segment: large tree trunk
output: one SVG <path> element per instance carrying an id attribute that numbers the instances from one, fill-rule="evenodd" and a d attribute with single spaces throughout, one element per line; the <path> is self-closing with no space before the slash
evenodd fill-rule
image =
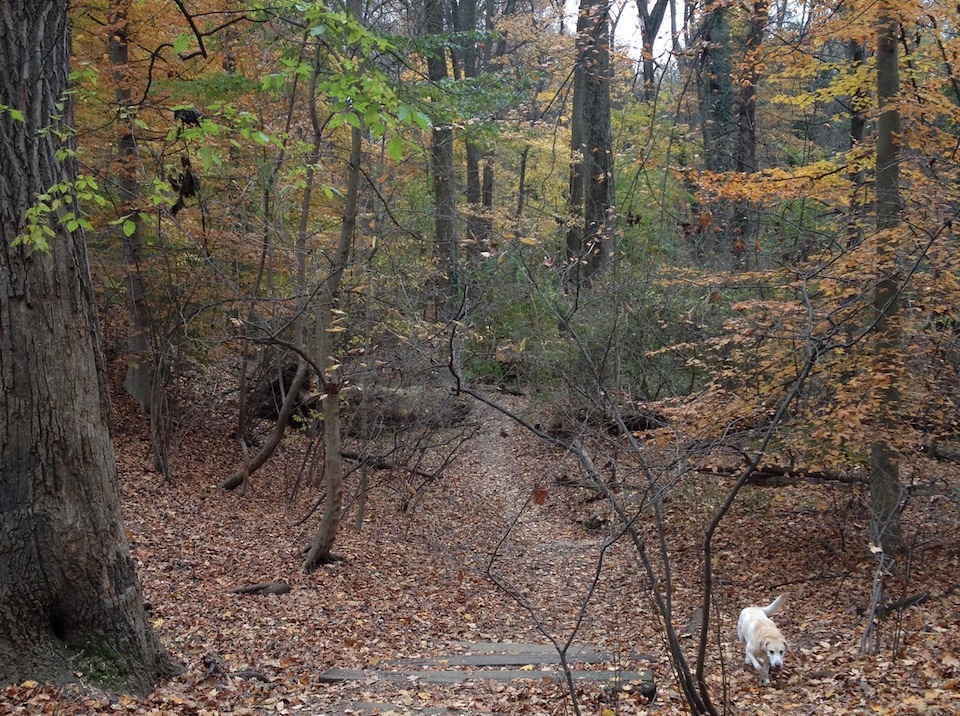
<path id="1" fill-rule="evenodd" d="M 894 232 L 901 222 L 899 170 L 900 113 L 895 103 L 899 92 L 898 45 L 899 24 L 890 1 L 881 2 L 878 12 L 877 55 L 877 93 L 880 112 L 878 121 L 875 187 L 878 237 L 877 242 L 878 265 L 880 273 L 874 296 L 874 309 L 877 314 L 874 345 L 874 373 L 885 376 L 884 384 L 879 389 L 879 413 L 876 417 L 877 433 L 871 452 L 870 490 L 873 534 L 885 553 L 894 554 L 900 550 L 902 540 L 900 518 L 902 487 L 899 480 L 898 454 L 890 439 L 897 427 L 897 413 L 900 406 L 898 349 L 901 341 L 897 318 L 900 308 L 898 298 L 900 281 L 896 263 L 896 243 Z"/>
<path id="2" fill-rule="evenodd" d="M 56 152 L 70 148 L 57 139 L 70 133 L 70 114 L 56 105 L 65 99 L 68 80 L 67 0 L 7 0 L 0 7 L 0 103 L 23 114 L 23 122 L 5 109 L 0 111 L 0 388 L 4 397 L 0 410 L 0 683 L 29 677 L 65 682 L 95 661 L 106 662 L 117 687 L 145 691 L 176 668 L 148 625 L 123 526 L 114 456 L 108 428 L 109 409 L 84 240 L 81 229 L 70 234 L 56 222 L 49 254 L 13 244 L 37 195 L 75 177 L 75 162 L 60 163 Z"/>
<path id="3" fill-rule="evenodd" d="M 733 41 L 730 24 L 730 8 L 728 4 L 714 0 L 708 0 L 705 5 L 700 25 L 698 42 L 700 46 L 696 79 L 699 99 L 699 119 L 704 148 L 704 160 L 707 170 L 715 172 L 728 171 L 733 168 L 734 144 L 736 121 L 735 94 L 733 83 Z"/>

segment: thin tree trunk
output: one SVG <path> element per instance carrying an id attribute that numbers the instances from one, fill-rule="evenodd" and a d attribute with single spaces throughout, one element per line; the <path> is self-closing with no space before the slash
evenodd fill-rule
<path id="1" fill-rule="evenodd" d="M 897 319 L 900 309 L 898 294 L 900 281 L 896 263 L 896 241 L 894 233 L 900 224 L 899 146 L 901 127 L 900 114 L 896 104 L 899 92 L 898 45 L 899 21 L 889 0 L 881 1 L 878 12 L 877 49 L 877 92 L 880 111 L 878 122 L 876 172 L 877 254 L 880 277 L 875 290 L 873 305 L 877 315 L 874 349 L 875 373 L 886 377 L 879 389 L 879 413 L 876 417 L 877 435 L 871 449 L 870 491 L 873 535 L 886 554 L 897 554 L 901 548 L 902 534 L 900 519 L 902 488 L 899 478 L 898 454 L 890 439 L 897 427 L 897 413 L 900 406 L 898 349 L 900 342 L 900 331 Z"/>
<path id="2" fill-rule="evenodd" d="M 459 312 L 460 277 L 459 272 L 459 249 L 457 197 L 455 183 L 453 126 L 441 122 L 434 125 L 432 132 L 431 150 L 434 197 L 435 249 L 441 272 L 437 303 L 438 318 L 443 321 L 454 320 Z M 444 32 L 444 0 L 425 0 L 426 33 L 436 39 Z M 434 50 L 427 56 L 428 76 L 431 82 L 441 82 L 448 77 L 446 53 L 442 43 L 436 42 Z"/>
<path id="3" fill-rule="evenodd" d="M 517 203 L 515 217 L 519 219 L 523 214 L 526 196 L 526 179 L 527 161 L 530 149 L 530 144 L 525 144 L 521 152 L 520 159 L 518 186 Z"/>
<path id="4" fill-rule="evenodd" d="M 311 573 L 320 565 L 333 561 L 332 549 L 338 532 L 342 514 L 344 485 L 338 368 L 338 362 L 336 355 L 335 308 L 342 276 L 349 260 L 357 227 L 362 153 L 362 130 L 354 126 L 351 130 L 351 145 L 347 171 L 345 199 L 338 245 L 330 260 L 330 271 L 319 292 L 317 331 L 319 357 L 323 368 L 324 395 L 322 402 L 325 453 L 324 458 L 324 513 L 317 533 L 310 545 L 302 565 L 302 572 Z M 319 148 L 322 139 L 320 124 L 316 113 L 315 102 L 311 102 L 311 120 L 313 125 L 315 146 Z M 355 17 L 360 18 L 361 7 L 359 0 L 351 0 L 351 10 Z"/>
<path id="5" fill-rule="evenodd" d="M 566 241 L 567 283 L 571 285 L 580 284 L 583 243 L 584 163 L 583 159 L 588 151 L 585 142 L 584 107 L 584 94 L 585 70 L 578 61 L 573 74 L 572 106 L 570 123 L 571 131 L 571 144 L 570 173 L 568 189 L 568 212 Z M 578 38 L 580 33 L 578 20 Z"/>
<path id="6" fill-rule="evenodd" d="M 476 256 L 484 249 L 488 238 L 484 236 L 483 225 L 481 171 L 480 163 L 483 153 L 481 147 L 467 135 L 465 143 L 467 215 L 466 220 L 467 239 L 465 243 L 467 256 Z M 468 80 L 476 79 L 479 72 L 479 55 L 476 42 L 469 35 L 477 30 L 478 18 L 477 0 L 462 0 L 454 7 L 454 30 L 464 39 L 458 49 L 453 54 L 458 61 L 464 78 Z"/>
<path id="7" fill-rule="evenodd" d="M 298 358 L 297 371 L 289 386 L 270 437 L 257 454 L 250 459 L 244 436 L 239 436 L 242 453 L 242 466 L 222 481 L 220 487 L 226 490 L 240 489 L 242 494 L 246 492 L 250 476 L 264 464 L 279 447 L 297 403 L 298 396 L 307 378 L 307 363 L 301 354 Z M 297 271 L 298 315 L 293 326 L 294 344 L 303 349 L 303 338 L 304 302 L 308 293 L 306 287 L 306 263 L 308 251 L 306 244 L 308 210 L 312 200 L 313 179 L 320 152 L 320 137 L 315 135 L 315 140 L 306 164 L 305 187 L 301 210 L 301 218 L 295 252 L 297 259 Z M 308 92 L 311 114 L 315 119 L 315 105 L 318 77 L 320 70 L 320 45 L 315 49 L 314 66 Z M 268 261 L 265 253 L 261 258 L 260 267 L 261 274 Z M 258 288 L 262 277 L 258 273 L 257 284 Z M 288 121 L 292 121 L 292 104 Z M 250 313 L 251 319 L 254 313 L 251 307 Z M 247 400 L 244 394 L 240 400 Z"/>
<path id="8" fill-rule="evenodd" d="M 298 395 L 307 377 L 307 363 L 301 358 L 298 362 L 297 371 L 288 389 L 278 417 L 270 436 L 256 455 L 249 459 L 244 455 L 242 466 L 222 481 L 220 487 L 226 490 L 232 490 L 245 485 L 246 480 L 268 460 L 276 450 L 282 440 L 294 410 L 297 405 Z"/>
<path id="9" fill-rule="evenodd" d="M 141 271 L 143 255 L 142 246 L 142 224 L 137 203 L 139 194 L 139 158 L 130 104 L 131 100 L 128 25 L 127 15 L 129 0 L 112 0 L 107 28 L 107 45 L 114 76 L 118 128 L 117 151 L 117 183 L 121 202 L 118 210 L 132 223 L 133 231 L 129 233 L 125 230 L 119 232 L 125 260 L 127 319 L 127 367 L 124 385 L 125 391 L 134 398 L 143 410 L 149 413 L 152 407 L 152 379 L 154 371 L 153 358 L 149 340 L 150 330 L 150 315 L 144 282 Z"/>
<path id="10" fill-rule="evenodd" d="M 852 184 L 848 217 L 848 229 L 847 242 L 849 249 L 859 245 L 863 240 L 864 201 L 862 196 L 867 172 L 862 168 L 858 168 L 849 175 Z M 850 98 L 850 153 L 859 162 L 858 150 L 863 144 L 866 134 L 867 119 L 865 113 L 866 93 L 859 89 Z M 847 45 L 851 64 L 850 71 L 855 72 L 865 63 L 866 55 L 863 43 L 858 40 L 850 40 Z"/>
<path id="11" fill-rule="evenodd" d="M 758 171 L 757 148 L 758 141 L 756 113 L 757 91 L 760 59 L 759 54 L 769 17 L 768 13 L 769 5 L 768 0 L 754 0 L 748 24 L 744 57 L 738 77 L 739 92 L 735 170 L 746 177 Z M 733 231 L 734 235 L 733 252 L 742 269 L 747 267 L 747 256 L 759 239 L 759 208 L 748 200 L 738 200 L 734 212 Z"/>
<path id="12" fill-rule="evenodd" d="M 642 49 L 643 99 L 647 102 L 651 102 L 655 99 L 656 87 L 654 56 L 654 44 L 663 22 L 669 0 L 656 0 L 653 9 L 648 9 L 648 0 L 636 0 L 640 16 L 640 22 Z"/>
<path id="13" fill-rule="evenodd" d="M 0 104 L 23 113 L 23 120 L 0 110 L 0 392 L 0 474 L 4 483 L 0 492 L 0 684 L 29 678 L 69 682 L 96 660 L 108 662 L 117 676 L 112 688 L 145 691 L 177 669 L 147 623 L 123 524 L 113 449 L 109 433 L 109 406 L 83 230 L 68 232 L 51 216 L 56 233 L 48 253 L 13 244 L 37 195 L 76 178 L 76 163 L 69 156 L 61 162 L 57 154 L 71 148 L 72 115 L 69 105 L 66 0 L 7 0 L 0 7 Z"/>
<path id="14" fill-rule="evenodd" d="M 351 145 L 345 201 L 339 244 L 332 260 L 332 269 L 321 290 L 318 327 L 320 355 L 325 364 L 323 409 L 325 452 L 324 464 L 325 490 L 324 513 L 319 530 L 309 549 L 302 566 L 303 572 L 312 572 L 318 565 L 332 561 L 331 552 L 339 526 L 343 501 L 343 476 L 339 386 L 335 353 L 334 308 L 342 274 L 348 262 L 356 229 L 358 208 L 362 134 L 360 128 L 351 128 Z"/>

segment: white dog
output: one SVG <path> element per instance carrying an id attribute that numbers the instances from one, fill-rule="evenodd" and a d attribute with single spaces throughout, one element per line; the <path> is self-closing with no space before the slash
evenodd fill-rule
<path id="1" fill-rule="evenodd" d="M 778 670 L 782 667 L 786 646 L 785 639 L 770 617 L 781 610 L 787 596 L 784 592 L 766 607 L 747 607 L 741 611 L 738 621 L 738 638 L 745 646 L 745 661 L 753 666 L 759 673 L 763 684 L 769 683 L 770 669 Z"/>

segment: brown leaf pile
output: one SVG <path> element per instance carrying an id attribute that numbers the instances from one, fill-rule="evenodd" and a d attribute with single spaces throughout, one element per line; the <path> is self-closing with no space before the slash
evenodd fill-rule
<path id="1" fill-rule="evenodd" d="M 376 678 L 377 670 L 396 669 L 396 659 L 463 654 L 471 641 L 564 642 L 575 632 L 574 644 L 601 646 L 625 669 L 653 668 L 660 689 L 652 706 L 636 692 L 589 684 L 577 685 L 577 701 L 582 714 L 688 714 L 678 690 L 645 574 L 626 539 L 601 550 L 607 530 L 588 530 L 582 523 L 602 505 L 588 489 L 561 480 L 577 470 L 571 458 L 535 441 L 501 415 L 481 406 L 473 414 L 483 427 L 445 476 L 410 511 L 398 511 L 402 495 L 383 472 L 375 476 L 362 530 L 353 527 L 355 504 L 349 508 L 336 550 L 344 559 L 308 577 L 298 573 L 302 549 L 311 538 L 316 518 L 296 524 L 317 497 L 312 493 L 287 501 L 300 456 L 299 438 L 292 436 L 272 463 L 255 475 L 246 497 L 224 493 L 215 486 L 236 464 L 237 452 L 216 420 L 180 444 L 175 453 L 177 479 L 168 485 L 150 470 L 149 447 L 137 418 L 120 407 L 116 442 L 127 527 L 153 625 L 186 671 L 145 698 L 111 695 L 82 685 L 62 688 L 27 682 L 0 690 L 0 714 L 289 714 L 378 713 L 361 703 L 393 704 L 401 714 L 441 709 L 460 714 L 573 714 L 570 694 L 555 680 L 521 680 L 504 683 L 469 680 L 453 686 Z M 829 486 L 746 489 L 718 533 L 715 552 L 716 599 L 707 673 L 719 709 L 744 714 L 946 714 L 960 713 L 957 568 L 960 556 L 955 503 L 916 498 L 910 508 L 913 548 L 908 581 L 891 577 L 886 600 L 927 590 L 931 598 L 881 623 L 877 655 L 863 655 L 859 645 L 878 563 L 866 546 L 865 520 L 856 495 Z M 700 602 L 701 541 L 705 522 L 724 496 L 725 483 L 711 475 L 674 485 L 665 504 L 672 567 L 674 622 L 681 634 Z M 791 644 L 785 668 L 768 688 L 744 665 L 734 626 L 740 607 L 768 601 L 785 589 L 792 597 L 777 621 Z M 288 581 L 293 590 L 283 595 L 236 595 L 234 587 L 275 580 Z M 371 678 L 329 684 L 320 675 L 331 668 L 367 670 Z M 641 522 L 640 529 L 656 555 L 653 524 Z M 696 653 L 696 635 L 683 638 L 689 659 Z M 525 410 L 517 398 L 510 407 Z"/>

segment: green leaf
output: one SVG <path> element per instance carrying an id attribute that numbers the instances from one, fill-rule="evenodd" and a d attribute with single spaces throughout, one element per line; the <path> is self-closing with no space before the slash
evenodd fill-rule
<path id="1" fill-rule="evenodd" d="M 137 225 L 135 221 L 129 218 L 124 221 L 122 227 L 123 232 L 126 237 L 130 237 L 135 233 L 137 229 Z"/>
<path id="2" fill-rule="evenodd" d="M 6 113 L 10 115 L 13 119 L 17 121 L 24 122 L 24 115 L 22 111 L 13 108 L 6 105 L 0 104 L 0 114 Z"/>
<path id="3" fill-rule="evenodd" d="M 203 170 L 208 170 L 214 166 L 220 166 L 222 162 L 220 155 L 211 146 L 202 146 L 199 151 L 201 159 Z"/>
<path id="4" fill-rule="evenodd" d="M 280 90 L 284 87 L 286 80 L 285 76 L 282 74 L 269 74 L 264 76 L 262 83 L 262 91 L 269 91 L 273 89 Z"/>
<path id="5" fill-rule="evenodd" d="M 181 34 L 174 40 L 173 45 L 174 52 L 179 55 L 185 52 L 191 42 L 192 36 L 188 34 Z"/>
<path id="6" fill-rule="evenodd" d="M 386 147 L 387 152 L 393 161 L 398 163 L 403 159 L 404 141 L 401 137 L 397 136 L 388 141 Z"/>

